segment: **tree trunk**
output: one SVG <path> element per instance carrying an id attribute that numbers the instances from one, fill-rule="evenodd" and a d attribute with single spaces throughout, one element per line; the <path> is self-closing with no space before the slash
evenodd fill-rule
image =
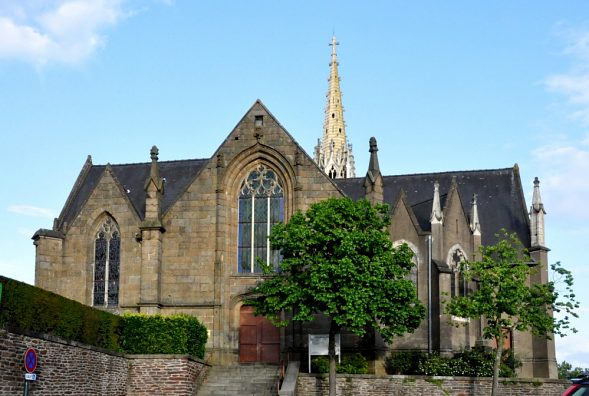
<path id="1" fill-rule="evenodd" d="M 498 391 L 498 381 L 501 361 L 502 357 L 504 337 L 503 330 L 501 330 L 498 337 L 495 338 L 497 345 L 495 358 L 493 370 L 493 374 L 492 389 L 491 396 L 496 396 Z"/>
<path id="2" fill-rule="evenodd" d="M 336 364 L 335 337 L 339 329 L 339 327 L 332 318 L 330 325 L 328 350 L 329 356 L 329 396 L 336 396 Z"/>

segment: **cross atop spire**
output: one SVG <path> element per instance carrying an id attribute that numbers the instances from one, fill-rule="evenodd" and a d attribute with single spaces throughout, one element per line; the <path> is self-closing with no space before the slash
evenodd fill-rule
<path id="1" fill-rule="evenodd" d="M 315 160 L 319 167 L 332 178 L 342 178 L 355 177 L 355 168 L 351 145 L 348 143 L 345 130 L 345 125 L 343 114 L 342 96 L 340 88 L 340 80 L 338 70 L 337 52 L 336 48 L 339 43 L 333 35 L 330 45 L 332 47 L 330 67 L 330 75 L 328 81 L 328 91 L 326 95 L 327 101 L 325 108 L 325 115 L 323 131 L 323 135 L 315 149 Z"/>
<path id="2" fill-rule="evenodd" d="M 336 41 L 336 39 L 335 35 L 334 35 L 330 44 L 329 44 L 332 48 L 332 60 L 330 64 L 331 67 L 334 63 L 337 65 L 337 59 L 336 48 L 339 44 L 340 43 Z"/>

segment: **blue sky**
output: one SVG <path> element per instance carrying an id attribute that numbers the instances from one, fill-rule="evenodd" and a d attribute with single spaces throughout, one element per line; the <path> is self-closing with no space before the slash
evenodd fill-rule
<path id="1" fill-rule="evenodd" d="M 473 2 L 468 1 L 376 2 L 176 1 L 102 0 L 7 0 L 0 2 L 0 116 L 2 187 L 0 198 L 0 274 L 30 283 L 34 283 L 34 247 L 30 238 L 38 228 L 51 228 L 88 154 L 96 164 L 146 162 L 153 143 L 160 148 L 160 160 L 209 157 L 258 97 L 310 154 L 321 133 L 330 54 L 328 44 L 334 32 L 340 43 L 338 54 L 348 136 L 355 150 L 357 173 L 365 172 L 368 162 L 368 138 L 377 136 L 382 173 L 395 174 L 509 167 L 518 162 L 529 204 L 534 176 L 540 177 L 542 196 L 547 212 L 547 245 L 551 248 L 550 261 L 559 261 L 573 271 L 581 304 L 578 333 L 557 341 L 557 358 L 589 368 L 589 322 L 587 315 L 589 270 L 583 253 L 589 231 L 589 180 L 589 2 L 578 0 L 565 1 Z"/>

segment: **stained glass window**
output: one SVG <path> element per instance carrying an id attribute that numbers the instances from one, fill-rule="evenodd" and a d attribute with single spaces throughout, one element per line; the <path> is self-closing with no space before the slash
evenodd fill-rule
<path id="1" fill-rule="evenodd" d="M 120 237 L 118 228 L 114 221 L 111 217 L 107 217 L 100 227 L 96 234 L 95 245 L 94 270 L 93 295 L 93 306 L 113 307 L 118 305 L 120 262 Z"/>
<path id="2" fill-rule="evenodd" d="M 257 273 L 262 272 L 258 260 L 277 267 L 280 257 L 279 251 L 271 249 L 268 238 L 273 225 L 284 220 L 284 196 L 282 187 L 275 172 L 261 164 L 246 177 L 240 186 L 239 205 L 238 248 L 238 273 Z"/>

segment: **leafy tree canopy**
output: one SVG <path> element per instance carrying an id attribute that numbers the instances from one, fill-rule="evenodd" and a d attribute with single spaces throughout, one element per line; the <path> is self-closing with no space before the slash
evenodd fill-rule
<path id="1" fill-rule="evenodd" d="M 294 308 L 292 320 L 301 321 L 312 321 L 316 313 L 322 313 L 331 319 L 330 333 L 343 327 L 358 335 L 363 335 L 368 327 L 376 328 L 385 340 L 390 341 L 395 335 L 399 336 L 412 331 L 419 325 L 425 314 L 424 308 L 417 298 L 415 285 L 407 278 L 413 265 L 411 251 L 406 245 L 393 249 L 387 230 L 390 221 L 388 205 L 372 206 L 367 200 L 353 201 L 347 198 L 332 198 L 312 205 L 306 213 L 296 212 L 287 224 L 278 224 L 272 230 L 270 238 L 271 246 L 280 250 L 283 258 L 278 271 L 252 290 L 252 299 L 248 302 L 254 306 L 257 314 L 264 315 L 278 325 L 287 325 L 281 318 L 281 311 Z M 268 275 L 272 272 L 272 268 L 266 268 Z"/>
<path id="2" fill-rule="evenodd" d="M 461 269 L 466 280 L 476 282 L 477 287 L 470 295 L 454 297 L 446 306 L 447 313 L 460 317 L 471 318 L 485 317 L 486 321 L 483 331 L 483 336 L 488 339 L 494 339 L 497 346 L 494 373 L 492 396 L 496 392 L 499 364 L 506 330 L 528 331 L 535 335 L 549 337 L 553 334 L 563 335 L 570 327 L 570 316 L 577 317 L 575 310 L 579 305 L 572 290 L 573 279 L 572 274 L 558 263 L 551 265 L 552 271 L 564 281 L 564 294 L 556 288 L 555 281 L 539 282 L 529 281 L 539 271 L 545 271 L 539 263 L 534 263 L 515 234 L 502 230 L 497 236 L 499 240 L 495 245 L 481 247 L 481 261 L 461 262 Z M 553 316 L 553 312 L 558 313 L 558 318 Z"/>

